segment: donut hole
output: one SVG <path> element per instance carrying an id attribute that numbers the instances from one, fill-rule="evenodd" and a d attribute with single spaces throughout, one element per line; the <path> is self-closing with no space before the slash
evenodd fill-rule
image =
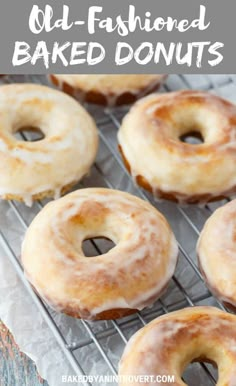
<path id="1" fill-rule="evenodd" d="M 84 254 L 85 257 L 93 257 L 101 255 L 99 254 L 104 254 L 108 252 L 116 246 L 116 245 L 111 239 L 101 236 L 102 237 L 91 238 L 85 239 L 82 243 L 82 250 Z"/>
<path id="2" fill-rule="evenodd" d="M 194 144 L 196 145 L 204 143 L 204 139 L 200 131 L 194 130 L 192 130 L 188 132 L 183 134 L 179 137 L 180 141 L 185 143 Z"/>
<path id="3" fill-rule="evenodd" d="M 187 385 L 192 386 L 196 386 L 204 384 L 205 385 L 206 378 L 207 378 L 208 381 L 209 376 L 205 373 L 209 371 L 216 381 L 215 385 L 216 383 L 217 385 L 218 377 L 218 369 L 217 364 L 213 361 L 209 359 L 204 358 L 195 358 L 192 362 L 188 364 L 184 371 L 182 375 L 182 377 L 187 384 Z M 208 383 L 206 383 L 207 384 L 212 385 L 213 383 L 209 379 Z M 204 367 L 200 365 L 204 363 Z"/>
<path id="4" fill-rule="evenodd" d="M 45 138 L 45 134 L 43 132 L 39 127 L 29 126 L 23 126 L 25 127 L 21 127 L 14 132 L 14 135 L 17 140 L 22 141 L 27 141 L 31 142 L 40 141 L 44 139 Z"/>
<path id="5" fill-rule="evenodd" d="M 187 144 L 191 144 L 214 143 L 222 137 L 222 127 L 226 125 L 227 127 L 227 123 L 222 115 L 214 109 L 212 108 L 201 106 L 192 102 L 181 105 L 175 105 L 171 110 L 168 117 L 169 120 L 170 134 L 173 138 L 177 139 Z"/>

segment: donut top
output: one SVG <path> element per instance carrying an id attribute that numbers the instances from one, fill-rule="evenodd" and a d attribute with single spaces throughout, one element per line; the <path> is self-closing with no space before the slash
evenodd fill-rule
<path id="1" fill-rule="evenodd" d="M 141 309 L 145 306 L 153 303 L 160 290 L 164 287 L 174 272 L 178 251 L 177 243 L 164 217 L 148 203 L 126 193 L 100 188 L 98 189 L 84 189 L 70 194 L 55 202 L 50 203 L 36 216 L 26 234 L 22 249 L 22 261 L 29 279 L 50 301 L 49 297 L 62 305 L 65 297 L 69 294 L 71 303 L 75 305 L 79 302 L 80 308 L 87 310 L 86 319 L 110 308 L 124 308 Z M 82 250 L 82 242 L 88 238 L 107 237 L 117 245 L 105 254 L 91 258 L 86 258 Z M 38 250 L 36 239 L 40 238 L 40 250 Z M 98 283 L 94 293 L 94 283 Z M 87 314 L 90 309 L 93 315 Z"/>
<path id="2" fill-rule="evenodd" d="M 189 196 L 208 194 L 214 197 L 224 190 L 229 190 L 236 186 L 236 174 L 235 170 L 236 154 L 236 106 L 225 100 L 207 92 L 183 91 L 164 94 L 154 94 L 144 98 L 136 103 L 124 119 L 118 133 L 118 139 L 124 155 L 129 164 L 134 178 L 140 175 L 145 177 L 152 188 L 154 194 L 158 196 L 158 190 L 166 192 L 175 192 L 179 199 Z M 197 130 L 202 135 L 204 142 L 200 144 L 183 143 L 180 139 L 181 135 Z"/>
<path id="3" fill-rule="evenodd" d="M 120 374 L 135 375 L 175 375 L 175 386 L 187 385 L 181 381 L 181 376 L 185 368 L 191 361 L 199 359 L 207 359 L 211 360 L 217 364 L 219 368 L 219 385 L 235 386 L 236 376 L 236 317 L 213 307 L 196 307 L 188 308 L 159 317 L 137 332 L 129 341 L 125 349 L 120 365 Z M 224 377 L 230 378 L 229 382 L 223 382 Z"/>
<path id="4" fill-rule="evenodd" d="M 0 87 L 0 173 L 1 177 L 0 184 L 0 195 L 20 195 L 26 203 L 31 201 L 33 195 L 49 190 L 55 192 L 55 196 L 59 196 L 62 187 L 81 178 L 88 170 L 95 157 L 98 143 L 98 137 L 95 124 L 92 119 L 84 109 L 69 96 L 44 86 L 27 84 L 13 84 Z M 17 140 L 13 134 L 23 128 L 32 128 L 40 128 L 44 135 L 42 140 L 29 142 Z"/>

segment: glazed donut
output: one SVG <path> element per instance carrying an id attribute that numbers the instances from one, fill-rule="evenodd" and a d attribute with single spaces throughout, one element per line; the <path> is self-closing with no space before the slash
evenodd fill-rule
<path id="1" fill-rule="evenodd" d="M 99 75 L 95 74 L 83 75 L 57 75 L 56 74 L 49 76 L 52 83 L 81 102 L 88 102 L 101 105 L 110 106 L 115 106 L 133 103 L 134 102 L 141 97 L 146 95 L 158 89 L 166 77 L 166 75 Z"/>
<path id="2" fill-rule="evenodd" d="M 138 380 L 144 376 L 149 377 L 150 383 L 145 382 L 150 386 L 157 384 L 156 379 L 159 380 L 158 384 L 163 386 L 167 384 L 175 386 L 187 386 L 180 378 L 188 364 L 193 361 L 208 361 L 218 365 L 219 375 L 217 386 L 236 386 L 236 317 L 213 307 L 202 306 L 183 309 L 157 318 L 140 330 L 131 338 L 126 347 L 119 366 L 120 386 L 140 386 L 144 383 Z M 173 376 L 175 381 L 169 383 L 164 381 L 169 376 Z M 132 383 L 131 375 L 137 381 Z M 128 377 L 130 381 L 125 382 Z"/>
<path id="3" fill-rule="evenodd" d="M 118 134 L 119 147 L 126 166 L 137 183 L 150 191 L 158 198 L 164 198 L 186 203 L 203 203 L 223 197 L 229 196 L 236 192 L 236 106 L 225 100 L 209 93 L 200 91 L 181 91 L 164 94 L 152 95 L 138 101 L 124 119 Z M 202 135 L 204 142 L 199 145 L 181 142 L 180 137 L 194 131 Z"/>
<path id="4" fill-rule="evenodd" d="M 22 248 L 22 261 L 26 276 L 40 295 L 56 310 L 78 318 L 91 319 L 114 319 L 132 313 L 153 303 L 166 288 L 168 283 L 174 272 L 177 260 L 178 248 L 173 234 L 165 218 L 153 207 L 148 203 L 130 194 L 114 190 L 99 188 L 91 188 L 76 191 L 46 205 L 33 221 L 27 231 Z M 113 249 L 102 255 L 86 259 L 82 250 L 82 242 L 88 238 L 104 237 L 113 241 L 116 245 Z"/>
<path id="5" fill-rule="evenodd" d="M 32 205 L 32 200 L 58 196 L 78 181 L 87 173 L 95 158 L 98 144 L 98 136 L 96 126 L 92 119 L 84 109 L 71 98 L 63 93 L 44 86 L 27 84 L 13 84 L 0 86 L 0 197 L 6 199 L 12 199 L 24 201 L 28 205 Z M 44 136 L 43 140 L 31 142 L 19 141 L 12 135 L 23 128 L 41 130 Z"/>
<path id="6" fill-rule="evenodd" d="M 218 209 L 213 213 L 204 226 L 199 239 L 197 247 L 197 251 L 200 268 L 207 285 L 217 298 L 226 306 L 236 311 L 236 280 L 235 282 L 236 273 L 236 200 L 234 200 Z"/>

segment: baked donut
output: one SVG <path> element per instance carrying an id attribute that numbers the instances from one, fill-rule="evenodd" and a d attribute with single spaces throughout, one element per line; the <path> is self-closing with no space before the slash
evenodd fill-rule
<path id="1" fill-rule="evenodd" d="M 164 94 L 148 96 L 136 103 L 125 117 L 118 133 L 119 147 L 126 166 L 137 183 L 154 194 L 158 198 L 164 198 L 185 203 L 203 203 L 232 195 L 236 190 L 236 106 L 225 100 L 209 93 L 201 91 L 180 91 Z M 193 144 L 181 142 L 180 137 L 190 132 L 196 132 L 203 137 L 203 143 Z"/>
<path id="2" fill-rule="evenodd" d="M 217 386 L 236 386 L 236 317 L 213 307 L 202 306 L 183 309 L 157 318 L 140 330 L 131 338 L 126 347 L 119 366 L 120 386 L 140 386 L 144 384 L 143 377 L 146 376 L 146 382 L 149 386 L 160 385 L 186 386 L 181 377 L 188 364 L 193 361 L 201 361 L 213 363 L 218 365 L 219 374 Z M 168 376 L 174 378 L 168 383 Z M 132 382 L 132 376 L 136 380 Z"/>
<path id="3" fill-rule="evenodd" d="M 177 260 L 178 249 L 175 238 L 165 218 L 153 207 L 148 203 L 130 194 L 119 191 L 100 188 L 91 188 L 76 191 L 46 205 L 33 221 L 27 231 L 22 248 L 22 261 L 26 276 L 40 295 L 56 310 L 78 318 L 91 319 L 113 319 L 132 313 L 153 303 L 166 288 L 168 283 L 174 272 Z M 88 238 L 104 237 L 113 241 L 116 245 L 113 249 L 102 255 L 86 259 L 82 250 L 82 242 Z"/>
<path id="4" fill-rule="evenodd" d="M 166 77 L 166 75 L 101 75 L 95 74 L 83 75 L 79 74 L 75 75 L 58 75 L 54 74 L 49 77 L 53 84 L 60 88 L 60 89 L 74 97 L 78 100 L 84 102 L 88 102 L 101 105 L 110 106 L 117 106 L 127 104 L 131 104 L 141 97 L 146 95 L 158 89 Z"/>
<path id="5" fill-rule="evenodd" d="M 83 177 L 87 173 L 95 158 L 98 145 L 98 136 L 96 127 L 94 122 L 87 112 L 71 98 L 63 93 L 44 86 L 29 84 L 13 84 L 0 86 L 0 197 L 6 199 L 13 199 L 23 201 L 30 206 L 33 200 L 48 197 L 57 197 Z M 21 141 L 14 137 L 14 133 L 22 129 L 41 130 L 45 137 L 41 140 L 30 142 Z"/>
<path id="6" fill-rule="evenodd" d="M 208 220 L 204 226 L 199 239 L 197 247 L 197 251 L 200 268 L 207 285 L 217 298 L 226 306 L 236 311 L 236 237 L 236 200 L 233 200 L 215 211 Z"/>

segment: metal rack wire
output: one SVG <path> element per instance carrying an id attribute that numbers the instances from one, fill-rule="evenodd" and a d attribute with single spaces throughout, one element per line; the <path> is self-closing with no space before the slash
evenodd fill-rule
<path id="1" fill-rule="evenodd" d="M 69 342 L 65 337 L 66 317 L 64 326 L 58 323 L 56 315 L 35 293 L 25 278 L 19 259 L 20 249 L 20 243 L 13 249 L 6 227 L 0 226 L 0 247 L 4 254 L 8 256 L 16 271 L 42 315 L 48 324 L 61 348 L 76 374 L 85 374 L 89 372 L 89 368 L 84 368 L 84 364 L 79 353 L 84 347 L 96 350 L 101 360 L 107 365 L 107 374 L 117 374 L 117 361 L 108 354 L 109 345 L 112 337 L 119 339 L 123 349 L 133 331 L 138 329 L 157 316 L 187 306 L 192 306 L 200 304 L 208 304 L 222 306 L 209 292 L 204 284 L 196 262 L 195 248 L 199 233 L 205 221 L 216 208 L 225 202 L 219 202 L 200 207 L 194 205 L 185 207 L 167 202 L 158 202 L 148 193 L 134 185 L 124 166 L 117 149 L 116 134 L 123 116 L 127 112 L 127 108 L 111 109 L 104 109 L 87 106 L 91 113 L 95 118 L 99 129 L 100 141 L 100 146 L 96 162 L 89 176 L 84 179 L 76 188 L 88 186 L 103 186 L 127 191 L 149 201 L 168 218 L 179 244 L 180 256 L 177 268 L 168 290 L 152 307 L 125 318 L 108 322 L 97 322 L 93 323 L 82 320 L 75 323 L 85 330 L 85 334 L 75 334 Z M 225 97 L 236 100 L 236 75 L 230 75 L 185 75 L 171 75 L 161 91 L 167 91 L 188 88 L 196 88 L 209 90 Z M 37 201 L 31 210 L 25 210 L 24 205 L 16 202 L 0 202 L 1 217 L 7 216 L 7 210 L 11 210 L 19 227 L 25 232 L 34 215 L 45 205 L 46 201 Z M 198 386 L 204 382 L 204 386 L 215 384 L 217 375 L 215 370 L 211 366 L 204 364 L 195 364 L 190 366 L 184 375 L 185 381 Z M 48 84 L 45 76 L 12 76 L 2 79 L 2 82 L 34 82 Z M 108 247 L 105 241 L 91 240 L 89 246 L 95 254 L 102 254 Z M 21 133 L 22 140 L 31 140 L 30 134 Z M 84 382 L 86 386 L 94 384 Z"/>

